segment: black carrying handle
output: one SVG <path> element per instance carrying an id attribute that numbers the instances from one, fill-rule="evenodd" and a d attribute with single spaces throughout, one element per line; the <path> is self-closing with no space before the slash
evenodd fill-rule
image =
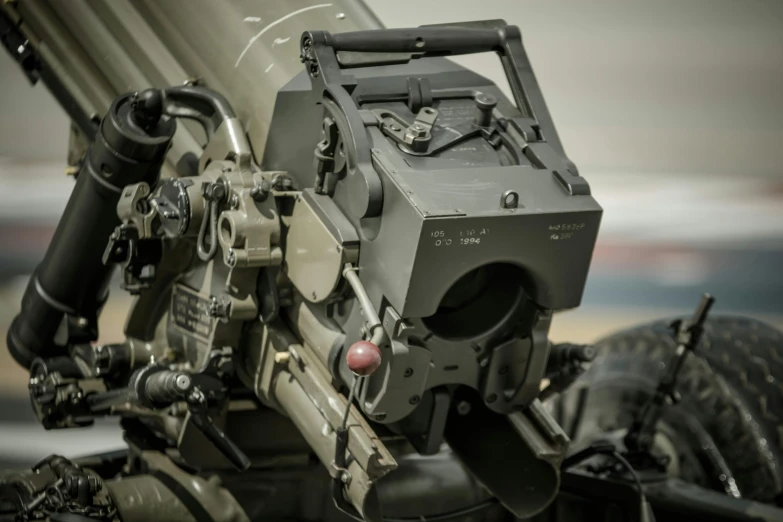
<path id="1" fill-rule="evenodd" d="M 529 68 L 521 41 L 519 30 L 516 26 L 507 25 L 501 20 L 481 22 L 481 27 L 469 27 L 465 25 L 447 25 L 361 31 L 334 34 L 324 31 L 306 32 L 302 35 L 301 48 L 303 62 L 316 58 L 326 73 L 330 67 L 325 54 L 318 58 L 310 46 L 324 46 L 330 49 L 334 57 L 334 65 L 339 69 L 357 68 L 390 63 L 404 63 L 413 58 L 470 54 L 493 52 L 498 55 L 509 83 L 517 106 L 525 117 L 536 119 L 527 95 L 520 68 Z M 381 60 L 353 58 L 341 60 L 336 56 L 340 53 L 375 53 Z M 398 61 L 394 59 L 396 54 L 404 57 Z M 527 80 L 535 83 L 534 77 Z"/>
<path id="2" fill-rule="evenodd" d="M 506 37 L 501 31 L 493 29 L 480 29 L 460 27 L 422 27 L 420 28 L 410 28 L 360 31 L 327 35 L 326 43 L 336 51 L 390 53 L 422 53 L 427 56 L 457 55 L 501 51 Z"/>

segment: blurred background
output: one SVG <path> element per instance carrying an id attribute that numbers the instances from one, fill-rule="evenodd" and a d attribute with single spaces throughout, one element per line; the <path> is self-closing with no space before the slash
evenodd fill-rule
<path id="1" fill-rule="evenodd" d="M 738 2 L 719 0 L 670 0 L 651 2 L 485 0 L 471 3 L 446 0 L 371 0 L 367 2 L 387 26 L 396 27 L 499 17 L 521 28 L 526 47 L 564 146 L 606 211 L 582 308 L 558 314 L 553 324 L 553 339 L 589 342 L 620 327 L 692 310 L 704 290 L 717 296 L 716 312 L 751 315 L 783 328 L 783 9 L 783 2 L 776 0 Z M 21 293 L 34 266 L 42 257 L 74 184 L 65 173 L 69 120 L 43 85 L 32 87 L 8 54 L 0 52 L 0 300 L 0 332 L 2 336 L 19 308 Z M 119 446 L 119 431 L 113 423 L 103 423 L 87 431 L 45 432 L 33 419 L 27 403 L 27 376 L 2 349 L 0 361 L 0 466 L 27 464 L 52 452 L 74 455 Z M 125 292 L 115 291 L 102 316 L 102 341 L 120 340 L 128 298 Z M 505 81 L 496 58 L 477 56 L 458 60 L 503 85 Z"/>

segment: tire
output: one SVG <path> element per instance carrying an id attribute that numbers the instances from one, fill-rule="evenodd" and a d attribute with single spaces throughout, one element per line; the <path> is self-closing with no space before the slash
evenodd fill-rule
<path id="1" fill-rule="evenodd" d="M 782 505 L 783 461 L 783 333 L 760 321 L 735 317 L 714 317 L 707 321 L 702 340 L 695 353 L 688 357 L 680 374 L 677 388 L 682 400 L 666 410 L 660 424 L 661 438 L 674 453 L 674 461 L 667 472 L 691 482 L 736 496 Z M 555 405 L 555 412 L 577 448 L 599 435 L 629 428 L 635 414 L 653 391 L 675 348 L 669 321 L 660 321 L 619 332 L 598 342 L 596 359 L 586 373 Z"/>

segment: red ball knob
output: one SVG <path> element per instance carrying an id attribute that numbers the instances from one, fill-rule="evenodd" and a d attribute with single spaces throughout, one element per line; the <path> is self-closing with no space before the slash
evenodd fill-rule
<path id="1" fill-rule="evenodd" d="M 381 352 L 378 346 L 371 342 L 367 341 L 358 341 L 350 346 L 347 351 L 346 358 L 347 365 L 350 370 L 357 375 L 362 376 L 368 376 L 374 373 L 380 366 L 382 359 Z"/>

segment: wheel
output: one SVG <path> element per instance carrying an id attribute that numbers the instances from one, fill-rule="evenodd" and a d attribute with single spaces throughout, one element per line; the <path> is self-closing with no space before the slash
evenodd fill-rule
<path id="1" fill-rule="evenodd" d="M 682 400 L 664 411 L 654 449 L 670 458 L 667 474 L 735 496 L 781 505 L 783 450 L 783 333 L 768 325 L 752 319 L 732 317 L 715 317 L 707 321 L 702 340 L 695 353 L 689 356 L 680 374 L 677 387 Z M 578 382 L 554 404 L 555 413 L 578 449 L 600 435 L 628 429 L 636 413 L 654 390 L 675 349 L 669 321 L 660 321 L 619 332 L 597 342 L 597 358 Z"/>

